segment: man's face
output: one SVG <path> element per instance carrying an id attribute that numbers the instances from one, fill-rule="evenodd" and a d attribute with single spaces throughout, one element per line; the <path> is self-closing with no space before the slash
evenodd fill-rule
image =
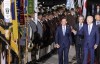
<path id="1" fill-rule="evenodd" d="M 99 10 L 100 6 L 97 6 L 97 10 L 98 8 Z"/>
<path id="2" fill-rule="evenodd" d="M 31 17 L 34 18 L 34 14 L 33 13 Z"/>
<path id="3" fill-rule="evenodd" d="M 83 23 L 84 22 L 84 18 L 83 17 L 79 17 L 79 23 Z"/>
<path id="4" fill-rule="evenodd" d="M 96 21 L 100 21 L 100 15 L 96 15 L 95 17 Z"/>
<path id="5" fill-rule="evenodd" d="M 66 19 L 62 19 L 61 23 L 64 27 L 65 26 L 67 22 Z"/>
<path id="6" fill-rule="evenodd" d="M 39 15 L 39 19 L 41 20 L 42 19 L 42 15 Z"/>
<path id="7" fill-rule="evenodd" d="M 93 22 L 93 17 L 92 16 L 88 16 L 87 19 L 87 23 L 90 24 Z"/>

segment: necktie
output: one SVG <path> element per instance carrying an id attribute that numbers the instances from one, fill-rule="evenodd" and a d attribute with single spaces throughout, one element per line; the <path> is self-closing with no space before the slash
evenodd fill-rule
<path id="1" fill-rule="evenodd" d="M 82 28 L 82 25 L 80 23 L 79 30 Z"/>
<path id="2" fill-rule="evenodd" d="M 66 29 L 64 25 L 63 30 L 63 35 L 65 35 Z"/>
<path id="3" fill-rule="evenodd" d="M 91 26 L 89 24 L 88 30 L 89 36 L 91 32 Z"/>

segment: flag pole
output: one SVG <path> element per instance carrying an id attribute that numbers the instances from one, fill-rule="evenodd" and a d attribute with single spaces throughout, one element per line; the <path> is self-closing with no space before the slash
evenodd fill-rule
<path id="1" fill-rule="evenodd" d="M 27 23 L 25 24 L 26 30 L 26 42 L 25 46 L 26 44 L 25 49 L 25 63 L 23 64 L 26 64 L 28 59 L 27 60 L 28 55 L 27 57 L 28 49 L 27 50 L 28 42 L 28 33 L 27 35 L 28 30 Z M 25 21 L 26 21 L 26 20 L 25 19 Z"/>
<path id="2" fill-rule="evenodd" d="M 10 45 L 7 45 L 8 49 L 8 64 L 11 64 L 11 51 L 10 53 L 11 48 Z M 11 34 L 9 34 L 9 38 L 10 38 Z M 11 0 L 10 1 L 10 7 L 11 5 Z M 11 17 L 10 20 L 11 22 Z M 9 43 L 10 43 L 10 41 L 8 42 Z M 9 40 L 10 40 L 11 39 L 9 39 Z M 7 43 L 7 42 L 6 42 L 6 43 Z"/>
<path id="3" fill-rule="evenodd" d="M 26 64 L 28 60 L 28 46 L 27 48 L 28 44 L 28 30 L 27 23 L 28 15 L 28 11 L 25 19 L 25 13 L 24 16 L 25 21 L 26 33 L 26 37 L 25 50 L 25 63 L 23 64 Z M 27 12 L 28 10 L 28 6 L 27 7 Z M 28 5 L 28 1 L 27 4 Z M 25 1 L 26 0 L 24 0 L 24 1 Z M 24 5 L 25 5 L 25 4 L 24 3 Z"/>

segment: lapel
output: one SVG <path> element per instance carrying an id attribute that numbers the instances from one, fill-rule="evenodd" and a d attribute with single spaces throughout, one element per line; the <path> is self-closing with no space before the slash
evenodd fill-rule
<path id="1" fill-rule="evenodd" d="M 84 24 L 83 22 L 83 25 L 80 30 L 79 22 L 77 25 L 77 30 L 79 31 L 83 28 Z"/>
<path id="2" fill-rule="evenodd" d="M 94 25 L 93 23 L 92 29 L 90 35 L 92 35 L 94 31 Z"/>
<path id="3" fill-rule="evenodd" d="M 62 24 L 60 27 L 61 35 L 63 35 Z"/>
<path id="4" fill-rule="evenodd" d="M 77 29 L 79 32 L 79 22 L 77 25 Z"/>
<path id="5" fill-rule="evenodd" d="M 88 23 L 86 26 L 86 34 L 89 35 L 88 30 Z"/>

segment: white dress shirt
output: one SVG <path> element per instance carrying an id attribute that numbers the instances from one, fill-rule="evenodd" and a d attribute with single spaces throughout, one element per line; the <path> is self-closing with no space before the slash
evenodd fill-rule
<path id="1" fill-rule="evenodd" d="M 99 13 L 100 9 L 97 9 L 97 13 Z"/>
<path id="2" fill-rule="evenodd" d="M 88 34 L 90 35 L 93 25 L 93 23 L 89 25 L 88 26 Z"/>
<path id="3" fill-rule="evenodd" d="M 100 25 L 100 21 L 96 21 L 96 25 Z"/>
<path id="4" fill-rule="evenodd" d="M 81 25 L 79 22 L 79 31 L 83 26 L 83 22 Z"/>
<path id="5" fill-rule="evenodd" d="M 66 26 L 62 26 L 63 35 L 65 35 L 66 30 Z"/>

